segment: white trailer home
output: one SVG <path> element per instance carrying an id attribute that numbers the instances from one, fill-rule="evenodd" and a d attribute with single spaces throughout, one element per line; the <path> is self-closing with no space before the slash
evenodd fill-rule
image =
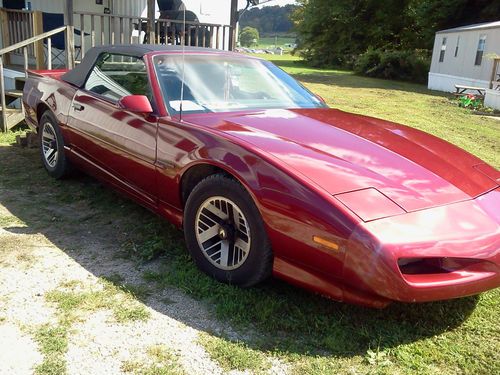
<path id="1" fill-rule="evenodd" d="M 439 31 L 436 33 L 428 84 L 429 89 L 447 92 L 452 92 L 456 91 L 455 85 L 472 86 L 487 89 L 494 89 L 499 85 L 500 73 L 499 65 L 500 51 L 500 21 L 478 24 Z"/>

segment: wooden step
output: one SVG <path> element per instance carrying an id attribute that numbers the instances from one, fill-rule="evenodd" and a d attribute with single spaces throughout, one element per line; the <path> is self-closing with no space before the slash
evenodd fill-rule
<path id="1" fill-rule="evenodd" d="M 20 112 L 22 110 L 19 108 L 15 108 L 7 107 L 6 109 L 6 113 Z M 0 106 L 0 115 L 2 111 L 2 109 L 1 104 Z"/>
<path id="2" fill-rule="evenodd" d="M 9 90 L 5 92 L 5 96 L 13 97 L 18 98 L 22 97 L 23 93 L 23 91 L 21 90 Z"/>
<path id="3" fill-rule="evenodd" d="M 21 122 L 24 121 L 24 114 L 22 110 L 20 109 L 11 108 L 7 108 L 5 111 L 6 119 L 6 130 L 10 130 Z M 0 126 L 1 129 L 5 129 L 5 127 L 3 123 L 3 117 L 4 116 L 0 116 Z M 1 115 L 1 107 L 0 109 L 0 115 Z"/>

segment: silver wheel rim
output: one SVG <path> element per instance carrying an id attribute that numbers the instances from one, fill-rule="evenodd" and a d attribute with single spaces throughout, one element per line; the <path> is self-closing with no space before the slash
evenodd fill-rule
<path id="1" fill-rule="evenodd" d="M 58 158 L 58 145 L 57 138 L 54 127 L 50 122 L 46 122 L 43 126 L 42 135 L 42 150 L 44 157 L 45 161 L 49 167 L 53 168 L 56 166 Z"/>
<path id="2" fill-rule="evenodd" d="M 196 215 L 196 238 L 200 249 L 205 257 L 216 267 L 222 270 L 234 270 L 241 266 L 247 258 L 250 250 L 251 240 L 251 234 L 247 219 L 238 206 L 230 200 L 224 197 L 216 196 L 205 200 L 200 206 Z"/>

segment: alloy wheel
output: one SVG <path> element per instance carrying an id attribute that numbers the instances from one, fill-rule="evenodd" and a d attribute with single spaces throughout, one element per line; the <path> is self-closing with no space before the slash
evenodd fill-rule
<path id="1" fill-rule="evenodd" d="M 58 156 L 58 143 L 56 134 L 55 130 L 53 126 L 50 122 L 46 122 L 43 126 L 42 135 L 42 149 L 45 161 L 49 167 L 54 168 L 56 167 Z"/>
<path id="2" fill-rule="evenodd" d="M 202 203 L 197 211 L 195 223 L 196 227 L 196 237 L 198 244 L 204 255 L 213 265 L 222 270 L 234 270 L 241 266 L 245 261 L 249 254 L 251 242 L 251 237 L 250 230 L 247 219 L 239 207 L 232 201 L 224 197 L 218 196 L 209 198 Z"/>

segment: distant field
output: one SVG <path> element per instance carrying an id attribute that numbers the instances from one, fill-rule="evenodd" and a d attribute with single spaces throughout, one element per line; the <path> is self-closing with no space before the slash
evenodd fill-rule
<path id="1" fill-rule="evenodd" d="M 290 49 L 291 48 L 286 48 L 285 45 L 290 44 L 294 44 L 295 42 L 295 38 L 293 37 L 279 37 L 278 36 L 277 41 L 275 37 L 261 37 L 259 41 L 258 48 L 262 48 L 265 49 L 270 48 L 281 47 L 286 49 Z"/>

